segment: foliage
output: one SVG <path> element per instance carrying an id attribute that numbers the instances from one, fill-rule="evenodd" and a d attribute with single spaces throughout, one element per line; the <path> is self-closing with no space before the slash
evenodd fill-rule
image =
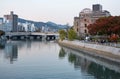
<path id="1" fill-rule="evenodd" d="M 59 56 L 60 58 L 64 58 L 66 54 L 65 50 L 62 48 L 61 48 L 59 52 Z"/>
<path id="2" fill-rule="evenodd" d="M 72 41 L 73 40 L 77 38 L 77 34 L 73 29 L 69 29 L 68 32 L 68 39 Z"/>
<path id="3" fill-rule="evenodd" d="M 69 62 L 74 63 L 76 60 L 76 55 L 75 55 L 71 53 L 70 53 L 68 57 Z"/>
<path id="4" fill-rule="evenodd" d="M 0 31 L 0 36 L 5 34 L 5 32 L 1 30 Z"/>
<path id="5" fill-rule="evenodd" d="M 112 34 L 109 39 L 111 40 L 109 41 L 116 42 L 117 42 L 117 41 L 119 37 L 118 35 L 114 34 Z"/>
<path id="6" fill-rule="evenodd" d="M 88 26 L 88 30 L 91 35 L 107 35 L 116 34 L 120 35 L 120 16 L 112 16 L 108 17 L 104 17 L 98 19 L 98 21 L 97 19 L 95 23 L 91 24 Z"/>
<path id="7" fill-rule="evenodd" d="M 60 39 L 63 40 L 66 38 L 67 34 L 65 31 L 66 30 L 59 30 Z"/>

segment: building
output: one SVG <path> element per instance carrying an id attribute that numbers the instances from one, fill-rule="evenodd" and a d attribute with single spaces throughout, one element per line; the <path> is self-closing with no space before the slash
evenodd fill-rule
<path id="1" fill-rule="evenodd" d="M 4 31 L 5 32 L 10 32 L 12 30 L 11 25 L 12 24 L 6 23 L 2 23 L 4 24 L 0 24 L 0 30 Z"/>
<path id="2" fill-rule="evenodd" d="M 31 23 L 27 22 L 25 23 L 18 23 L 18 31 L 22 31 L 31 32 L 35 32 L 36 30 L 36 25 L 35 27 L 34 23 Z"/>
<path id="3" fill-rule="evenodd" d="M 93 11 L 102 11 L 102 5 L 98 4 L 96 4 L 92 6 Z"/>
<path id="4" fill-rule="evenodd" d="M 25 28 L 22 23 L 18 22 L 18 30 L 17 28 L 18 32 L 25 32 Z"/>
<path id="5" fill-rule="evenodd" d="M 0 24 L 3 24 L 3 18 L 0 18 Z"/>
<path id="6" fill-rule="evenodd" d="M 89 34 L 88 31 L 87 27 L 88 25 L 93 23 L 98 19 L 101 17 L 106 17 L 111 16 L 110 12 L 109 12 L 106 10 L 102 10 L 102 5 L 98 4 L 94 4 L 92 7 L 92 10 L 88 8 L 83 9 L 79 14 L 79 17 L 74 17 L 74 29 L 77 33 L 79 36 L 83 36 L 83 37 Z"/>
<path id="7" fill-rule="evenodd" d="M 9 24 L 10 27 L 8 27 L 12 29 L 9 31 L 15 32 L 19 31 L 17 30 L 18 22 L 18 15 L 14 14 L 12 10 L 10 14 L 11 15 L 4 15 L 4 20 L 5 24 Z"/>

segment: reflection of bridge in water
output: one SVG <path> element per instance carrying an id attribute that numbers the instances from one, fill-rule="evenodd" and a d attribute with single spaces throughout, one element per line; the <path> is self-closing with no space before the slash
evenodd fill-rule
<path id="1" fill-rule="evenodd" d="M 47 33 L 33 32 L 8 32 L 4 35 L 8 38 L 6 39 L 19 40 L 27 40 L 25 39 L 34 40 L 46 40 L 44 39 L 49 40 L 53 40 L 58 39 L 59 34 L 57 33 Z"/>

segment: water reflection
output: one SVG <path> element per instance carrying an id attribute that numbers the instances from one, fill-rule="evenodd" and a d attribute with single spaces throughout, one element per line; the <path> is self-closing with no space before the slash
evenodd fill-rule
<path id="1" fill-rule="evenodd" d="M 65 56 L 68 56 L 68 61 L 73 64 L 74 64 L 74 68 L 78 70 L 79 69 L 82 71 L 80 72 L 85 72 L 85 73 L 93 75 L 96 79 L 120 79 L 120 67 L 119 63 L 115 63 L 104 60 L 97 58 L 92 57 L 85 54 L 81 52 L 74 51 L 74 50 L 63 47 L 63 48 L 60 49 L 63 51 L 68 55 Z M 60 51 L 59 56 L 60 58 L 61 56 L 60 57 L 61 52 Z M 64 57 L 63 55 L 62 57 Z"/>
<path id="2" fill-rule="evenodd" d="M 5 47 L 6 41 L 0 41 L 0 49 L 4 49 Z"/>
<path id="3" fill-rule="evenodd" d="M 66 53 L 62 47 L 59 52 L 59 58 L 61 58 L 61 59 L 65 57 Z"/>
<path id="4" fill-rule="evenodd" d="M 3 55 L 4 53 L 4 58 L 10 61 L 10 64 L 14 64 L 12 63 L 17 60 L 18 54 L 18 48 L 16 44 L 12 42 L 7 42 L 9 43 L 5 42 L 1 42 L 3 43 L 0 43 L 0 49 L 4 51 Z"/>
<path id="5" fill-rule="evenodd" d="M 3 54 L 3 58 L 8 60 L 10 63 L 11 64 L 13 64 L 16 60 L 17 62 L 18 56 L 18 52 L 19 54 L 18 50 L 24 52 L 33 51 L 32 48 L 37 49 L 41 48 L 39 47 L 43 48 L 46 47 L 42 45 L 45 45 L 40 42 L 42 41 L 8 41 L 6 42 L 0 42 L 0 53 Z M 49 42 L 43 42 L 46 44 L 50 46 L 51 45 L 47 44 Z"/>
<path id="6" fill-rule="evenodd" d="M 12 65 L 14 60 L 15 61 L 16 61 L 18 56 L 18 48 L 16 44 L 9 42 L 11 43 L 7 43 L 5 46 L 5 50 L 4 54 L 5 52 L 4 57 L 9 60 Z"/>

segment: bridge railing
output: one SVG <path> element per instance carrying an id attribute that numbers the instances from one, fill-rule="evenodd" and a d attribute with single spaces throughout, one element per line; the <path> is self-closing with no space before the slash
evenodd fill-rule
<path id="1" fill-rule="evenodd" d="M 59 36 L 59 34 L 57 33 L 47 33 L 35 32 L 6 32 L 5 35 L 8 36 L 21 35 L 44 35 L 42 36 L 47 35 L 52 35 Z"/>
<path id="2" fill-rule="evenodd" d="M 30 35 L 32 33 L 28 32 L 6 32 L 5 34 L 6 36 L 13 35 Z"/>

